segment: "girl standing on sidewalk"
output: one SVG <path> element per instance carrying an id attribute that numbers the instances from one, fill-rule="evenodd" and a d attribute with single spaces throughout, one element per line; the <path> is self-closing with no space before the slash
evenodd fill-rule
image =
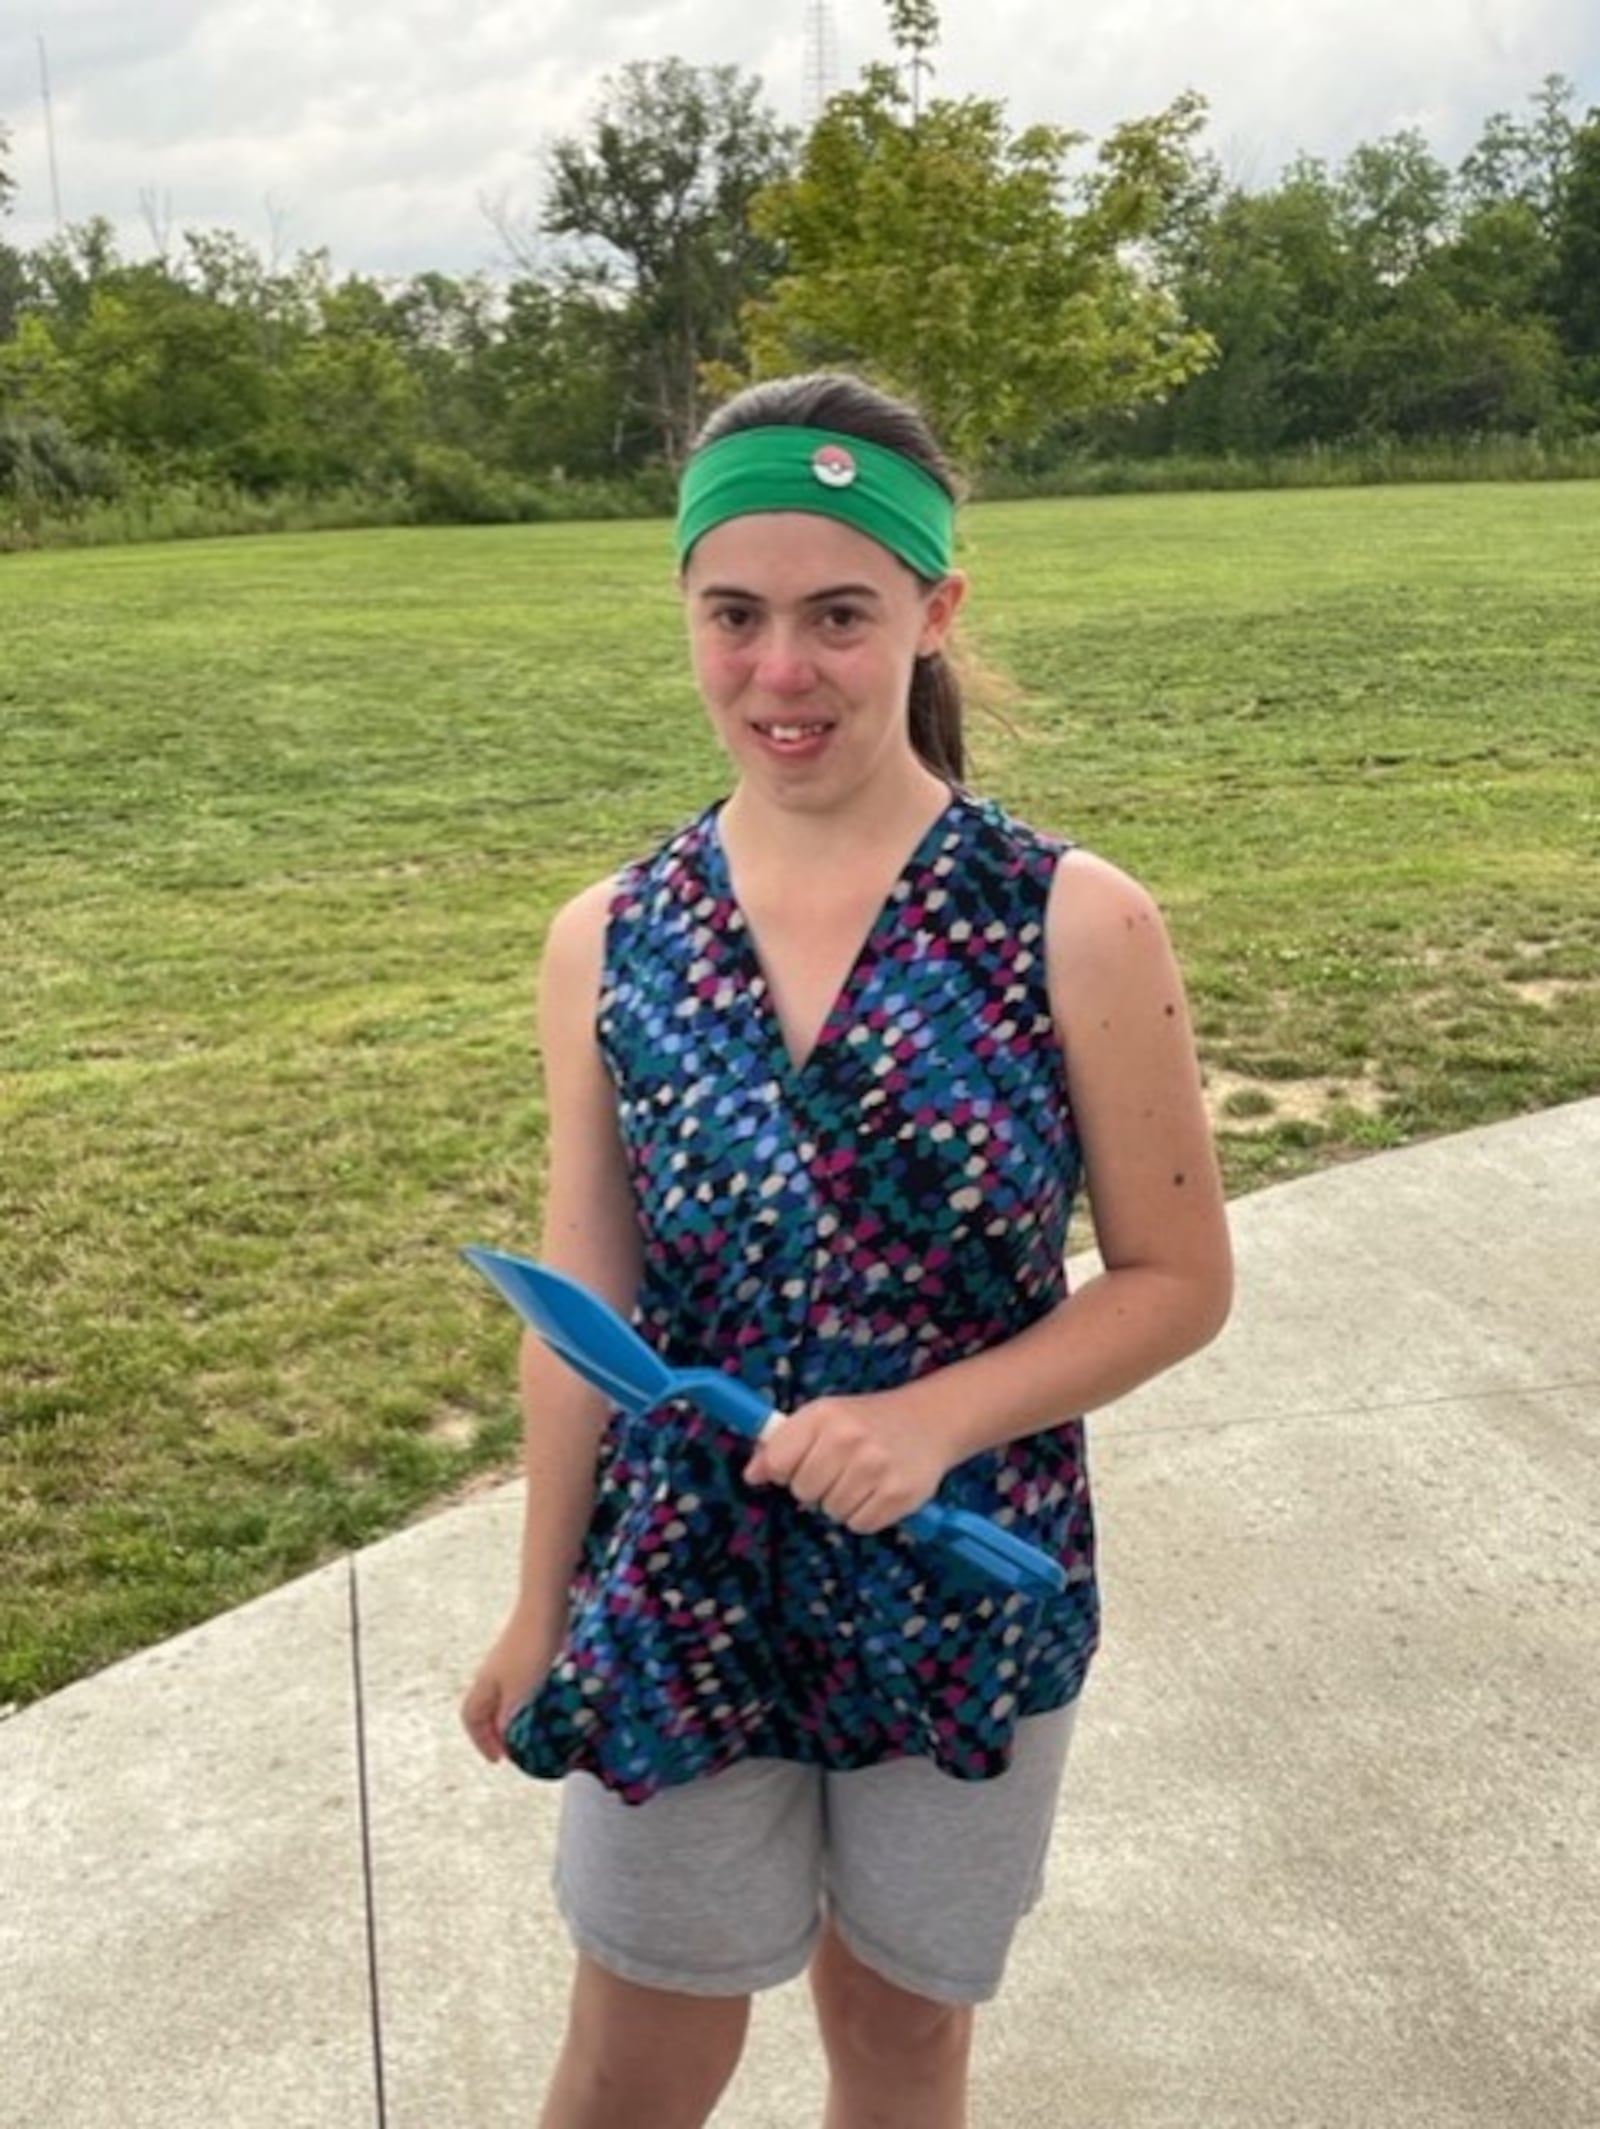
<path id="1" fill-rule="evenodd" d="M 954 566 L 954 481 L 919 415 L 846 376 L 758 385 L 714 416 L 684 472 L 677 538 L 693 671 L 733 775 L 730 795 L 556 917 L 547 944 L 540 1002 L 550 1130 L 543 1258 L 629 1313 L 669 1363 L 725 1365 L 787 1414 L 749 1455 L 693 1410 L 618 1415 L 531 1339 L 522 1357 L 528 1501 L 520 1593 L 462 1708 L 479 1751 L 565 1783 L 555 1882 L 578 1955 L 569 2027 L 542 2119 L 545 2129 L 699 2129 L 737 2064 L 753 1993 L 808 1971 L 831 2077 L 825 2129 L 962 2129 L 974 2007 L 997 1990 L 1015 1926 L 1038 1895 L 1074 1713 L 1099 1632 L 1082 1412 L 1130 1390 L 1212 1338 L 1230 1305 L 1229 1244 L 1181 980 L 1156 906 L 1126 875 L 966 790 L 959 689 L 946 652 L 967 585 Z M 1064 1563 L 1066 1589 L 1045 1599 L 965 1580 L 893 1526 L 932 1496 L 1010 1525 Z M 1078 1186 L 1086 1184 L 1105 1270 L 1068 1296 L 1062 1258 Z"/>

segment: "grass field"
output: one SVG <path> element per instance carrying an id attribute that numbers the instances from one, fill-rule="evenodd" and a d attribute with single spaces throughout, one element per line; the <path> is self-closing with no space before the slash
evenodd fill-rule
<path id="1" fill-rule="evenodd" d="M 659 525 L 351 534 L 0 558 L 0 835 L 5 949 L 0 1034 L 0 1555 L 0 1701 L 26 1699 L 392 1527 L 512 1453 L 511 1320 L 455 1260 L 465 1239 L 527 1245 L 536 1234 L 541 1107 L 529 1012 L 538 946 L 551 909 L 719 789 L 719 766 L 687 684 Z M 1600 1090 L 1600 484 L 1326 491 L 995 505 L 970 512 L 966 545 L 980 649 L 1026 690 L 1010 729 L 982 730 L 978 781 L 1040 823 L 1066 829 L 1146 878 L 1166 903 L 1189 972 L 1230 1188 Z"/>

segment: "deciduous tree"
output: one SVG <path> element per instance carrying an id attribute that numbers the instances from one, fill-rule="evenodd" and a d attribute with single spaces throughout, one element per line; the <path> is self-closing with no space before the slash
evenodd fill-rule
<path id="1" fill-rule="evenodd" d="M 148 463 L 176 470 L 244 476 L 253 464 L 256 442 L 270 419 L 272 383 L 247 316 L 188 289 L 157 261 L 126 268 L 94 289 L 69 351 L 80 434 L 91 443 L 118 448 Z"/>
<path id="2" fill-rule="evenodd" d="M 1409 129 L 1355 148 L 1344 163 L 1338 179 L 1338 208 L 1343 234 L 1361 271 L 1383 285 L 1393 286 L 1421 267 L 1443 240 L 1448 225 L 1451 197 L 1451 174 L 1433 154 L 1420 131 Z"/>
<path id="3" fill-rule="evenodd" d="M 523 278 L 510 284 L 496 345 L 485 361 L 495 400 L 498 444 L 506 463 L 518 473 L 603 477 L 649 446 L 651 431 L 631 437 L 622 431 L 627 399 L 626 371 L 631 352 L 625 322 L 581 285 Z"/>
<path id="4" fill-rule="evenodd" d="M 934 70 L 930 54 L 937 46 L 941 29 L 935 0 L 886 0 L 892 42 L 902 57 L 902 76 L 907 84 L 913 124 L 920 116 L 924 75 L 931 76 Z"/>
<path id="5" fill-rule="evenodd" d="M 1469 212 L 1483 207 L 1519 203 L 1530 207 L 1548 230 L 1555 222 L 1562 185 L 1574 153 L 1578 123 L 1573 114 L 1576 86 L 1564 75 L 1552 72 L 1532 95 L 1525 116 L 1496 111 L 1485 121 L 1480 137 L 1455 174 L 1460 205 Z"/>
<path id="6" fill-rule="evenodd" d="M 1147 249 L 1186 178 L 1204 113 L 1198 98 L 1185 97 L 1159 116 L 1119 127 L 1084 175 L 1070 171 L 1081 137 L 1049 125 L 1012 132 L 1000 102 L 933 98 L 918 114 L 894 69 L 875 65 L 856 89 L 833 99 L 809 138 L 799 172 L 762 195 L 754 217 L 785 262 L 770 291 L 745 312 L 750 358 L 758 374 L 831 362 L 860 365 L 916 399 L 957 453 L 971 465 L 1034 441 L 1068 413 L 1132 405 L 1169 390 L 1209 359 L 1209 341 L 1185 324 Z"/>
<path id="7" fill-rule="evenodd" d="M 547 232 L 580 240 L 592 291 L 613 301 L 626 328 L 633 409 L 646 415 L 651 440 L 671 461 L 681 458 L 702 416 L 705 365 L 737 357 L 741 306 L 764 285 L 776 262 L 769 245 L 753 228 L 749 210 L 753 198 L 788 167 L 794 141 L 762 103 L 760 83 L 728 65 L 700 68 L 670 59 L 628 64 L 607 82 L 589 135 L 559 140 L 552 151 L 550 191 L 543 219 Z"/>
<path id="8" fill-rule="evenodd" d="M 1592 109 L 1574 138 L 1572 155 L 1557 195 L 1551 297 L 1557 329 L 1576 365 L 1575 394 L 1591 422 L 1600 423 L 1600 106 Z"/>
<path id="9" fill-rule="evenodd" d="M 0 344 L 10 338 L 16 327 L 25 286 L 23 263 L 20 254 L 0 240 Z M 10 140 L 7 126 L 0 120 L 0 221 L 10 212 L 15 193 L 15 185 L 10 173 Z"/>
<path id="10" fill-rule="evenodd" d="M 420 437 L 421 386 L 395 339 L 386 292 L 372 279 L 352 275 L 320 292 L 316 328 L 299 342 L 284 377 L 283 463 L 292 477 L 314 487 L 341 483 L 390 482 L 400 478 Z"/>

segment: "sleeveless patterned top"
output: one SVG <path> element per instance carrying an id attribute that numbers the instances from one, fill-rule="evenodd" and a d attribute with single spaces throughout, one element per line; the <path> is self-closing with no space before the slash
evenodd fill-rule
<path id="1" fill-rule="evenodd" d="M 597 1030 L 615 1093 L 644 1247 L 637 1326 L 672 1365 L 722 1365 L 788 1409 L 812 1397 L 886 1389 L 1016 1335 L 1063 1299 L 1066 1231 L 1081 1164 L 1047 995 L 1045 905 L 1063 846 L 959 790 L 905 865 L 804 1065 L 791 1063 L 749 930 L 732 892 L 714 807 L 621 877 L 610 909 Z M 1083 1430 L 1075 1419 L 974 1457 L 947 1474 L 940 1499 L 994 1517 L 1063 1560 L 1069 1581 L 1059 1596 L 1008 1592 L 897 1530 L 863 1539 L 774 1486 L 745 1486 L 746 1444 L 688 1406 L 673 1402 L 640 1417 L 615 1414 L 601 1450 L 597 1503 L 572 1589 L 568 1635 L 548 1678 L 507 1730 L 511 1758 L 540 1778 L 585 1768 L 629 1803 L 754 1755 L 845 1769 L 916 1754 L 967 1780 L 1003 1772 L 1018 1717 L 1062 1706 L 1080 1691 L 1098 1635 L 1098 1607 Z"/>

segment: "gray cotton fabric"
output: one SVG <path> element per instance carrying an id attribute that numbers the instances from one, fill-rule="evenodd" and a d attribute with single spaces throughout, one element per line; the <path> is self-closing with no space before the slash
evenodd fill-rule
<path id="1" fill-rule="evenodd" d="M 555 1876 L 556 1898 L 578 1949 L 610 1972 L 642 1985 L 695 1995 L 741 1995 L 786 1983 L 805 1970 L 826 1917 L 856 1957 L 899 1987 L 941 2001 L 971 2005 L 997 1993 L 1017 1924 L 1040 1896 L 1077 1703 L 1020 1722 L 1011 1766 L 992 1780 L 962 1781 L 915 1757 L 839 1772 L 774 1760 L 745 1760 L 714 1776 L 660 1791 L 643 1804 L 628 1806 L 587 1773 L 571 1773 L 564 1782 Z"/>

